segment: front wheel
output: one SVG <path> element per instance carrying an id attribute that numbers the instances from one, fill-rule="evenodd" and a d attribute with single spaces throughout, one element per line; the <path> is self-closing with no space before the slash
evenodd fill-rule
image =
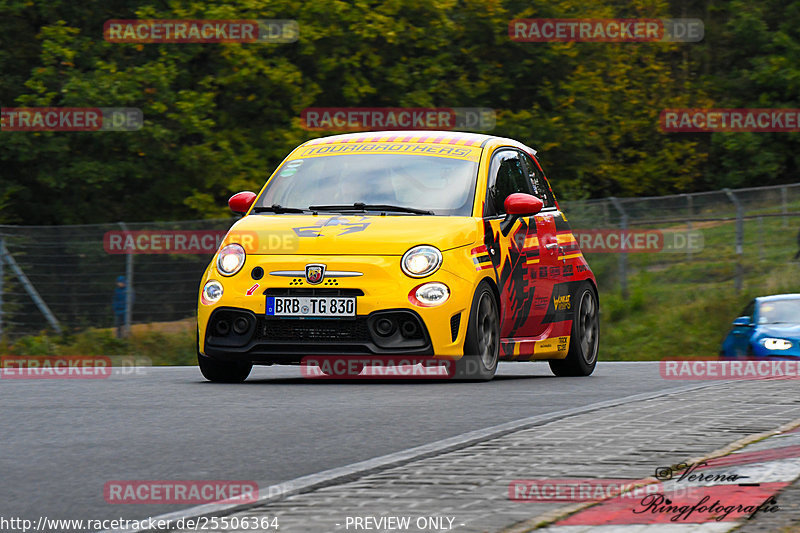
<path id="1" fill-rule="evenodd" d="M 201 373 L 207 380 L 217 383 L 240 383 L 245 381 L 252 369 L 252 363 L 218 361 L 198 353 L 198 363 Z"/>
<path id="2" fill-rule="evenodd" d="M 470 312 L 464 347 L 464 356 L 456 362 L 454 378 L 458 379 L 478 381 L 487 381 L 492 379 L 496 371 L 498 365 L 500 341 L 500 324 L 498 306 L 493 292 L 486 282 L 482 282 L 476 291 Z"/>
<path id="3" fill-rule="evenodd" d="M 596 295 L 592 287 L 588 282 L 583 282 L 576 293 L 574 315 L 567 358 L 560 360 L 553 360 L 549 362 L 552 372 L 557 376 L 586 376 L 591 375 L 596 365 L 599 345 L 599 306 Z"/>

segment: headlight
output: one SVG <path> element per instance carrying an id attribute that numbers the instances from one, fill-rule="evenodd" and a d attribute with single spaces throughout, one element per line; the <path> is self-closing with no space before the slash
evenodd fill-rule
<path id="1" fill-rule="evenodd" d="M 760 342 L 766 349 L 771 350 L 786 350 L 792 348 L 792 342 L 788 340 L 784 339 L 776 338 L 763 338 Z"/>
<path id="2" fill-rule="evenodd" d="M 219 300 L 223 294 L 223 289 L 222 284 L 215 280 L 209 280 L 203 287 L 202 295 L 201 299 L 203 303 L 207 305 L 212 304 Z"/>
<path id="3" fill-rule="evenodd" d="M 427 276 L 435 272 L 441 266 L 442 260 L 442 254 L 437 248 L 427 245 L 422 245 L 411 248 L 403 256 L 401 262 L 402 271 L 407 275 L 414 278 L 419 278 Z"/>
<path id="4" fill-rule="evenodd" d="M 229 244 L 222 248 L 217 255 L 217 268 L 223 275 L 228 276 L 236 274 L 242 267 L 244 265 L 246 256 L 244 248 L 239 244 Z"/>
<path id="5" fill-rule="evenodd" d="M 430 282 L 417 287 L 412 293 L 418 302 L 414 302 L 411 298 L 412 303 L 417 303 L 426 306 L 434 306 L 444 303 L 449 297 L 449 290 L 447 286 L 442 283 L 436 282 Z"/>

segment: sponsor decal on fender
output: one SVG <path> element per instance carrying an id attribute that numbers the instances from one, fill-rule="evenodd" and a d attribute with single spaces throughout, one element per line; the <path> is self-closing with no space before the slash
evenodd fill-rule
<path id="1" fill-rule="evenodd" d="M 561 296 L 557 297 L 554 297 L 553 301 L 554 305 L 556 311 L 567 310 L 571 309 L 571 302 L 570 304 L 571 295 L 566 295 Z"/>

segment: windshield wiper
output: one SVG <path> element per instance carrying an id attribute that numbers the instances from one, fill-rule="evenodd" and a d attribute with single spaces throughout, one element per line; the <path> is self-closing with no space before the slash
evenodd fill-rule
<path id="1" fill-rule="evenodd" d="M 433 211 L 402 206 L 398 206 L 386 204 L 367 204 L 360 202 L 356 202 L 352 204 L 309 206 L 308 210 L 315 211 L 389 211 L 400 212 L 424 215 L 434 215 Z"/>
<path id="2" fill-rule="evenodd" d="M 291 207 L 285 207 L 278 204 L 274 204 L 270 206 L 257 206 L 253 208 L 253 212 L 273 212 L 277 214 L 286 213 L 303 213 L 306 211 L 304 209 Z"/>

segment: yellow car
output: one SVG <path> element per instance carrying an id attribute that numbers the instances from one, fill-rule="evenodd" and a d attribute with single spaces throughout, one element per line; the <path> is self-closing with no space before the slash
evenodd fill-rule
<path id="1" fill-rule="evenodd" d="M 358 133 L 314 139 L 297 147 L 279 166 L 258 194 L 242 191 L 228 201 L 232 210 L 243 215 L 231 228 L 202 278 L 198 307 L 198 361 L 204 377 L 215 382 L 245 381 L 254 364 L 300 364 L 307 356 L 360 356 L 373 361 L 402 356 L 427 361 L 448 361 L 459 379 L 490 380 L 500 361 L 548 360 L 555 375 L 582 376 L 592 374 L 598 355 L 599 309 L 596 282 L 531 148 L 507 138 L 460 132 L 411 131 Z"/>

